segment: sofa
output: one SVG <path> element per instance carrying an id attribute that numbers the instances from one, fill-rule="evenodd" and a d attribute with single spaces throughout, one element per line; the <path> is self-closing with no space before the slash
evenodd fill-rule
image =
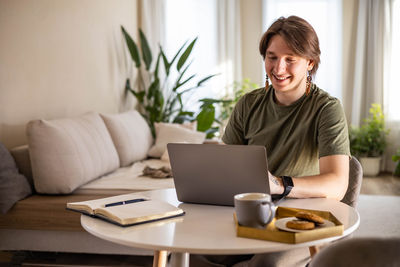
<path id="1" fill-rule="evenodd" d="M 0 190 L 0 250 L 27 251 L 73 252 L 86 253 L 152 255 L 151 251 L 126 247 L 102 240 L 87 233 L 80 225 L 80 213 L 66 210 L 66 203 L 93 199 L 140 191 L 170 188 L 174 187 L 172 178 L 149 177 L 142 171 L 147 167 L 158 169 L 170 166 L 165 144 L 172 142 L 204 143 L 206 134 L 196 131 L 196 125 L 192 123 L 185 124 L 159 123 L 155 125 L 155 138 L 146 122 L 136 110 L 119 114 L 100 114 L 92 111 L 78 117 L 49 120 L 35 120 L 28 123 L 26 129 L 28 144 L 11 149 L 0 153 Z"/>

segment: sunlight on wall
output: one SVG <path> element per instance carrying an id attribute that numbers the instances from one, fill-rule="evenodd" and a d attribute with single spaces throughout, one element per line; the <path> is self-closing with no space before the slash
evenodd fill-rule
<path id="1" fill-rule="evenodd" d="M 342 57 L 342 2 L 339 0 L 264 0 L 264 32 L 279 16 L 286 16 L 295 15 L 303 18 L 309 22 L 315 30 L 319 38 L 321 54 L 321 62 L 314 81 L 319 87 L 337 98 L 341 99 L 342 95 L 342 69 L 341 71 Z"/>

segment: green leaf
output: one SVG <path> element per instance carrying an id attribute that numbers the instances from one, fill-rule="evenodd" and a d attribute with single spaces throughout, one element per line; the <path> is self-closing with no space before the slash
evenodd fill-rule
<path id="1" fill-rule="evenodd" d="M 186 80 L 179 84 L 174 88 L 175 90 L 175 91 L 180 87 L 185 84 L 196 76 L 194 73 L 193 75 L 186 79 Z"/>
<path id="2" fill-rule="evenodd" d="M 204 78 L 197 83 L 197 86 L 202 86 L 203 83 L 215 76 L 220 75 L 218 74 L 212 74 L 214 75 L 210 75 Z"/>
<path id="3" fill-rule="evenodd" d="M 130 82 L 130 80 L 128 77 L 126 80 L 125 87 L 125 91 L 133 90 L 131 88 Z"/>
<path id="4" fill-rule="evenodd" d="M 191 63 L 187 65 L 181 73 L 180 71 L 180 74 L 175 83 L 175 85 L 173 89 L 171 90 L 174 92 L 176 92 L 179 87 L 183 85 L 183 84 L 187 82 L 187 81 L 183 83 L 180 83 L 180 81 L 184 75 L 186 71 L 187 71 L 191 64 Z M 191 79 L 194 77 L 189 78 Z M 194 76 L 196 75 L 191 75 Z"/>
<path id="5" fill-rule="evenodd" d="M 178 94 L 177 96 L 172 99 L 165 108 L 167 113 L 170 114 L 172 114 L 177 101 L 180 101 L 180 98 Z"/>
<path id="6" fill-rule="evenodd" d="M 186 45 L 187 44 L 187 40 L 178 50 L 174 57 L 173 58 L 170 63 L 172 64 L 170 65 L 172 65 L 182 50 Z"/>
<path id="7" fill-rule="evenodd" d="M 194 89 L 195 89 L 199 88 L 196 86 L 195 87 L 191 87 L 184 90 L 179 93 L 183 94 L 186 93 Z"/>
<path id="8" fill-rule="evenodd" d="M 141 67 L 141 63 L 137 45 L 136 44 L 133 40 L 129 34 L 124 28 L 125 27 L 121 26 L 122 31 L 124 36 L 132 59 L 135 63 L 137 68 Z"/>
<path id="9" fill-rule="evenodd" d="M 206 135 L 207 140 L 208 139 L 212 139 L 215 135 L 215 133 L 219 131 L 219 128 L 218 127 L 215 127 L 211 128 L 205 131 Z"/>
<path id="10" fill-rule="evenodd" d="M 161 53 L 159 53 L 157 59 L 155 68 L 154 75 L 157 79 L 158 77 L 159 63 L 160 61 Z"/>
<path id="11" fill-rule="evenodd" d="M 145 62 L 146 70 L 149 70 L 152 60 L 152 54 L 147 40 L 144 34 L 141 29 L 139 29 L 140 41 L 142 52 L 143 61 Z"/>
<path id="12" fill-rule="evenodd" d="M 155 108 L 159 111 L 158 112 L 157 116 L 156 121 L 161 121 L 163 116 L 163 112 L 162 112 L 164 105 L 164 97 L 161 91 L 160 90 L 156 90 L 158 91 L 155 91 L 154 104 L 153 102 L 154 108 Z"/>
<path id="13" fill-rule="evenodd" d="M 214 121 L 215 115 L 215 108 L 212 106 L 207 107 L 209 108 L 205 108 L 197 115 L 196 119 L 198 124 L 197 125 L 197 130 L 203 132 L 209 129 L 212 125 Z"/>
<path id="14" fill-rule="evenodd" d="M 176 87 L 180 82 L 180 81 L 188 69 L 190 67 L 191 63 L 187 65 L 182 72 L 180 72 L 178 77 L 175 83 Z M 173 91 L 176 91 L 174 87 Z"/>
<path id="15" fill-rule="evenodd" d="M 129 89 L 127 90 L 132 93 L 137 99 L 139 102 L 139 103 L 143 104 L 144 103 L 144 99 L 145 93 L 144 91 L 138 92 L 133 91 L 135 90 Z"/>
<path id="16" fill-rule="evenodd" d="M 216 99 L 210 98 L 204 98 L 199 100 L 201 102 L 203 102 L 203 105 L 208 105 L 216 103 L 230 103 L 233 101 L 231 100 Z"/>
<path id="17" fill-rule="evenodd" d="M 193 120 L 193 116 L 194 112 L 184 111 L 180 111 L 182 112 L 179 112 L 175 118 L 174 117 L 173 123 L 179 123 L 181 124 L 187 121 Z"/>
<path id="18" fill-rule="evenodd" d="M 180 70 L 185 63 L 188 58 L 189 57 L 194 45 L 197 40 L 197 36 L 189 45 L 181 56 L 178 61 L 177 68 L 178 72 Z"/>
<path id="19" fill-rule="evenodd" d="M 160 53 L 162 57 L 164 64 L 166 74 L 168 77 L 169 73 L 171 64 L 169 63 L 167 58 L 164 52 L 163 51 L 161 45 L 160 48 Z"/>
<path id="20" fill-rule="evenodd" d="M 178 115 L 193 116 L 194 114 L 194 112 L 188 111 L 181 111 Z"/>
<path id="21" fill-rule="evenodd" d="M 151 84 L 149 87 L 147 97 L 148 101 L 149 100 L 157 94 L 157 93 L 155 92 L 160 91 L 160 85 L 159 80 L 157 77 Z"/>

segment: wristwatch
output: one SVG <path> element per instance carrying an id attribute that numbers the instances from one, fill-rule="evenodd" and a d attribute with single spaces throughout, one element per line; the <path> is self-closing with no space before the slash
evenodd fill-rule
<path id="1" fill-rule="evenodd" d="M 294 186 L 293 182 L 292 177 L 288 176 L 281 176 L 282 182 L 283 182 L 284 190 L 283 194 L 279 197 L 282 198 L 283 198 L 287 196 L 291 191 Z"/>

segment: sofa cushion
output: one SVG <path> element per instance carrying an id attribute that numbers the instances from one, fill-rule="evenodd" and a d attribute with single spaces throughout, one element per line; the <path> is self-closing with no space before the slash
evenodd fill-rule
<path id="1" fill-rule="evenodd" d="M 31 164 L 29 153 L 29 148 L 27 144 L 15 147 L 11 149 L 10 148 L 10 153 L 14 159 L 17 167 L 20 173 L 26 177 L 31 186 L 32 190 L 34 190 L 34 185 L 32 173 Z"/>
<path id="2" fill-rule="evenodd" d="M 203 143 L 205 139 L 206 135 L 204 132 L 200 132 L 193 130 L 189 129 L 187 125 L 176 124 L 170 123 L 155 123 L 156 138 L 155 143 L 150 149 L 148 153 L 149 156 L 159 158 L 163 155 L 166 150 L 168 143 L 183 143 L 181 142 L 190 143 Z"/>
<path id="3" fill-rule="evenodd" d="M 0 145 L 0 212 L 5 213 L 18 201 L 28 196 L 32 193 L 31 187 L 26 177 L 19 173 L 15 162 L 9 151 L 7 149 L 1 142 Z"/>
<path id="4" fill-rule="evenodd" d="M 153 139 L 150 128 L 144 118 L 135 110 L 123 113 L 112 115 L 105 115 L 101 114 L 102 117 L 110 134 L 119 156 L 121 167 L 125 167 L 136 161 L 142 160 L 147 157 L 147 153 L 153 142 Z"/>
<path id="5" fill-rule="evenodd" d="M 65 194 L 70 193 L 80 186 L 98 177 L 119 168 L 119 158 L 109 133 L 104 123 L 99 114 L 91 112 L 79 117 L 53 120 L 37 120 L 29 122 L 27 126 L 27 133 L 34 183 L 36 191 L 40 193 L 57 194 Z"/>

